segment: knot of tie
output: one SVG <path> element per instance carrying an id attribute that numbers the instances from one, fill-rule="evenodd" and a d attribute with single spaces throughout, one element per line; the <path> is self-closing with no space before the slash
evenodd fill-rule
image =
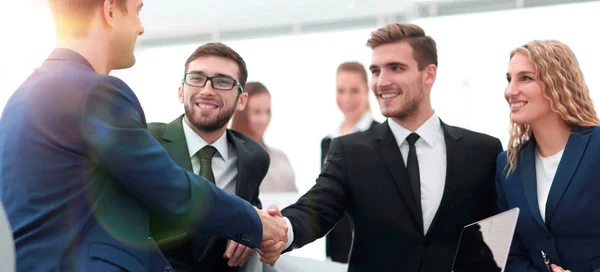
<path id="1" fill-rule="evenodd" d="M 409 145 L 414 146 L 415 142 L 421 137 L 419 135 L 415 133 L 411 133 L 406 139 L 406 141 L 407 141 Z"/>
<path id="2" fill-rule="evenodd" d="M 199 150 L 198 153 L 199 158 L 203 160 L 212 160 L 213 157 L 217 151 L 213 146 L 207 145 L 206 146 Z"/>

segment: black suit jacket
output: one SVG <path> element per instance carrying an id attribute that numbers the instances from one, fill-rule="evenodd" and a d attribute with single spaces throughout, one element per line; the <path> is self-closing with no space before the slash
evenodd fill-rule
<path id="1" fill-rule="evenodd" d="M 347 263 L 352 245 L 353 235 L 353 224 L 348 214 L 345 214 L 341 220 L 336 225 L 326 236 L 326 256 L 330 257 L 332 261 L 343 263 Z M 324 137 L 321 142 L 321 170 L 330 147 L 332 139 L 331 137 Z M 376 121 L 372 121 L 370 128 L 380 124 Z"/>
<path id="2" fill-rule="evenodd" d="M 164 222 L 161 218 L 151 217 L 151 231 L 155 237 L 163 233 L 172 239 L 162 239 L 166 242 L 161 243 L 161 239 L 157 238 L 159 246 L 168 260 L 177 271 L 237 271 L 240 269 L 227 266 L 227 260 L 222 257 L 226 248 L 227 240 L 223 238 L 198 234 L 190 234 L 183 237 L 173 230 L 173 222 Z M 238 173 L 236 179 L 236 195 L 261 209 L 262 206 L 259 199 L 259 187 L 269 168 L 270 158 L 268 154 L 257 142 L 238 132 L 231 130 L 227 130 L 227 139 L 233 146 L 237 153 Z M 182 123 L 183 115 L 169 123 L 148 123 L 148 128 L 155 138 L 159 140 L 170 156 L 177 164 L 189 171 L 193 171 Z M 198 239 L 207 239 L 205 247 L 201 249 L 193 247 L 198 244 Z M 191 239 L 197 239 L 194 244 Z"/>
<path id="3" fill-rule="evenodd" d="M 293 248 L 299 248 L 325 235 L 347 211 L 354 222 L 355 236 L 349 263 L 349 271 L 423 271 L 427 272 L 450 271 L 461 231 L 464 226 L 492 215 L 494 211 L 495 198 L 494 181 L 496 156 L 503 150 L 500 141 L 495 138 L 442 123 L 447 151 L 447 175 L 442 200 L 427 234 L 423 233 L 422 218 L 409 181 L 408 173 L 402 158 L 398 144 L 386 122 L 366 131 L 343 136 L 333 140 L 323 169 L 315 185 L 294 204 L 282 211 L 284 216 L 288 217 L 293 226 L 294 235 Z"/>

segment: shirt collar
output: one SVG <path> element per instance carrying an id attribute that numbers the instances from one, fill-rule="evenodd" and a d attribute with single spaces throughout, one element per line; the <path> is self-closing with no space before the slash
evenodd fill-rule
<path id="1" fill-rule="evenodd" d="M 434 147 L 438 138 L 437 136 L 443 133 L 440 121 L 435 112 L 432 116 L 415 131 L 420 137 L 420 139 L 423 139 L 429 147 Z M 398 144 L 401 145 L 405 141 L 406 137 L 412 133 L 411 131 L 403 127 L 390 118 L 388 124 Z"/>
<path id="2" fill-rule="evenodd" d="M 182 117 L 183 129 L 186 140 L 190 158 L 196 154 L 199 150 L 208 145 L 202 137 L 200 137 L 185 121 Z M 219 153 L 225 162 L 229 159 L 228 145 L 227 140 L 226 133 L 223 133 L 211 146 L 216 148 L 218 155 Z"/>
<path id="3" fill-rule="evenodd" d="M 360 119 L 359 120 L 351 130 L 351 133 L 363 131 L 368 130 L 373 122 L 373 120 L 371 112 L 367 110 L 362 114 Z M 329 134 L 330 139 L 331 138 L 335 138 L 341 136 L 341 129 L 342 125 L 340 124 L 336 129 Z"/>

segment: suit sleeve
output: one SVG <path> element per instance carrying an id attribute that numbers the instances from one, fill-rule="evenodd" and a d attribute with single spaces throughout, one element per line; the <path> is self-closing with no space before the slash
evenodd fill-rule
<path id="1" fill-rule="evenodd" d="M 523 245 L 521 238 L 517 232 L 515 232 L 511 246 L 506 267 L 506 271 L 515 271 L 538 272 L 529 260 L 529 255 Z M 508 203 L 504 191 L 504 184 L 506 181 L 505 177 L 506 171 L 504 170 L 507 163 L 507 152 L 503 152 L 498 156 L 496 169 L 496 179 L 497 203 L 498 213 L 503 212 L 512 208 Z"/>
<path id="2" fill-rule="evenodd" d="M 113 77 L 108 76 L 106 80 L 98 82 L 88 94 L 83 104 L 81 125 L 82 133 L 88 147 L 88 153 L 92 162 L 119 182 L 153 213 L 161 214 L 166 217 L 186 218 L 186 227 L 193 231 L 201 231 L 230 239 L 253 248 L 259 247 L 262 239 L 262 226 L 260 219 L 252 206 L 245 201 L 233 195 L 224 192 L 203 178 L 186 171 L 173 162 L 161 145 L 151 135 L 147 129 L 142 109 L 132 90 L 123 82 Z"/>
<path id="3" fill-rule="evenodd" d="M 299 248 L 323 236 L 332 229 L 335 225 L 343 216 L 347 206 L 347 175 L 345 159 L 341 142 L 337 140 L 333 140 L 322 171 L 317 180 L 315 185 L 294 204 L 286 208 L 282 211 L 283 215 L 289 219 L 292 225 L 294 240 L 292 244 L 292 248 Z"/>

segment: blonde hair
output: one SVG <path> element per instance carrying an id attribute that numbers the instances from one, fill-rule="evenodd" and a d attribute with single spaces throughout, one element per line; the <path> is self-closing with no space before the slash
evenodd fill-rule
<path id="1" fill-rule="evenodd" d="M 517 54 L 523 54 L 534 64 L 536 76 L 541 83 L 543 96 L 550 101 L 551 109 L 560 116 L 563 121 L 569 126 L 591 127 L 600 124 L 599 120 L 590 97 L 588 88 L 584 81 L 584 77 L 574 53 L 566 44 L 555 40 L 533 40 L 511 51 L 510 58 Z M 508 161 L 508 168 L 507 177 L 516 169 L 518 150 L 531 138 L 532 130 L 529 124 L 518 124 L 511 121 L 509 126 Z"/>

